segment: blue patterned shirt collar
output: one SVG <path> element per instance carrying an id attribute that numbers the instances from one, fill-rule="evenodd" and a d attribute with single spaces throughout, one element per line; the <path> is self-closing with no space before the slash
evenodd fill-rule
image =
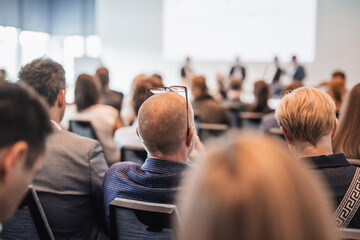
<path id="1" fill-rule="evenodd" d="M 183 162 L 171 161 L 157 159 L 151 158 L 147 158 L 143 165 L 141 166 L 141 170 L 146 171 L 163 174 L 170 174 L 182 172 L 187 166 L 187 164 Z"/>

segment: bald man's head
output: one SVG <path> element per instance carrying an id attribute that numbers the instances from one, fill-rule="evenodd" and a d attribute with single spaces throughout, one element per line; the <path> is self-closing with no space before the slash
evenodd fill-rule
<path id="1" fill-rule="evenodd" d="M 139 129 L 139 134 L 146 149 L 151 153 L 158 151 L 164 154 L 171 154 L 177 151 L 183 141 L 185 141 L 187 133 L 187 122 L 186 103 L 186 99 L 178 93 L 174 92 L 165 93 L 153 96 L 144 102 L 142 106 L 140 107 L 138 116 L 139 122 L 138 131 Z M 193 126 L 193 113 L 191 105 L 189 103 L 189 123 L 190 127 Z"/>

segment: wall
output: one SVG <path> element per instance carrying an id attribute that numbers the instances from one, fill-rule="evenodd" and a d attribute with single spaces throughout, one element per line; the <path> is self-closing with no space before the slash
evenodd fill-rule
<path id="1" fill-rule="evenodd" d="M 102 40 L 102 63 L 109 68 L 112 80 L 111 84 L 113 88 L 128 92 L 131 82 L 135 75 L 142 73 L 151 74 L 155 72 L 162 74 L 167 85 L 179 83 L 180 68 L 183 62 L 175 62 L 163 61 L 161 56 L 162 22 L 162 0 L 97 0 L 97 30 Z M 360 81 L 360 0 L 318 0 L 318 9 L 316 43 L 316 60 L 312 63 L 304 64 L 308 74 L 306 84 L 312 86 L 321 81 L 329 78 L 332 71 L 336 69 L 341 69 L 345 71 L 348 77 L 347 84 L 349 88 Z M 227 74 L 231 65 L 231 62 L 194 62 L 195 73 L 207 76 L 210 87 L 215 88 L 215 75 L 219 72 Z M 248 90 L 250 90 L 253 82 L 261 78 L 267 63 L 243 63 L 247 68 Z"/>

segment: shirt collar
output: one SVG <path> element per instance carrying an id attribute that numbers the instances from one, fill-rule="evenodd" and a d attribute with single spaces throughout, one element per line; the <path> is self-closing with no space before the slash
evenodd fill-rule
<path id="1" fill-rule="evenodd" d="M 52 124 L 59 130 L 62 130 L 61 126 L 56 122 L 53 120 L 51 120 Z"/>
<path id="2" fill-rule="evenodd" d="M 339 153 L 339 154 L 328 155 L 324 155 L 308 157 L 306 159 L 310 160 L 317 168 L 321 168 L 338 167 L 349 166 L 351 165 L 347 160 L 344 154 L 343 153 Z"/>
<path id="3" fill-rule="evenodd" d="M 145 171 L 153 172 L 163 174 L 169 174 L 182 172 L 187 166 L 187 164 L 182 162 L 172 161 L 163 160 L 151 158 L 147 158 L 144 163 L 141 167 L 142 170 Z"/>

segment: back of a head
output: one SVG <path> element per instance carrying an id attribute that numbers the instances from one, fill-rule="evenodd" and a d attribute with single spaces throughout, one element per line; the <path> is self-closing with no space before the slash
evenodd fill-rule
<path id="1" fill-rule="evenodd" d="M 24 82 L 35 89 L 39 94 L 45 98 L 49 106 L 53 106 L 57 98 L 58 93 L 66 88 L 65 77 L 65 73 L 63 67 L 58 63 L 50 59 L 46 58 L 38 58 L 29 63 L 22 67 L 19 73 L 19 80 Z"/>
<path id="2" fill-rule="evenodd" d="M 162 78 L 159 78 L 157 77 L 152 76 L 146 79 L 151 84 L 153 88 L 162 88 L 166 86 L 163 83 Z"/>
<path id="3" fill-rule="evenodd" d="M 206 80 L 204 76 L 194 76 L 191 81 L 191 89 L 193 93 L 194 95 L 195 93 L 195 97 L 200 97 L 206 95 L 208 92 L 208 88 L 206 82 Z"/>
<path id="4" fill-rule="evenodd" d="M 356 84 L 351 90 L 348 94 L 344 102 L 340 112 L 340 116 L 338 130 L 333 143 L 334 152 L 337 153 L 343 152 L 347 158 L 351 158 L 360 159 L 360 139 L 358 135 L 360 131 L 360 107 L 360 84 Z"/>
<path id="5" fill-rule="evenodd" d="M 136 115 L 138 115 L 138 112 L 140 108 L 144 101 L 146 90 L 153 87 L 153 86 L 150 81 L 147 80 L 149 79 L 142 79 L 138 81 L 137 82 L 135 86 L 134 85 L 133 93 L 132 97 L 133 109 Z"/>
<path id="6" fill-rule="evenodd" d="M 100 96 L 100 94 L 98 84 L 95 78 L 87 74 L 82 74 L 78 76 L 75 87 L 75 103 L 77 107 L 78 112 L 79 112 L 89 107 L 98 103 Z"/>
<path id="7" fill-rule="evenodd" d="M 232 79 L 230 82 L 230 89 L 233 90 L 241 90 L 241 81 L 237 79 Z"/>
<path id="8" fill-rule="evenodd" d="M 187 132 L 187 110 L 185 98 L 179 94 L 174 92 L 168 92 L 152 96 L 143 103 L 139 110 L 138 118 L 139 122 L 139 133 L 141 140 L 148 152 L 153 153 L 157 151 L 169 155 L 175 152 L 179 147 L 181 142 L 185 139 Z M 193 123 L 193 114 L 191 105 L 188 105 L 189 111 L 189 121 L 190 127 Z"/>
<path id="9" fill-rule="evenodd" d="M 328 85 L 328 89 L 327 93 L 334 99 L 337 106 L 338 109 L 341 105 L 347 91 L 346 88 L 344 79 L 340 76 L 334 76 Z"/>
<path id="10" fill-rule="evenodd" d="M 232 133 L 211 143 L 207 147 L 208 151 L 189 171 L 183 183 L 179 197 L 179 203 L 183 226 L 180 236 L 180 240 L 245 239 L 259 240 L 266 239 L 283 240 L 287 239 L 300 240 L 334 239 L 330 215 L 331 209 L 320 181 L 310 171 L 305 169 L 302 162 L 295 161 L 282 143 L 278 142 L 271 138 L 253 133 Z"/>
<path id="11" fill-rule="evenodd" d="M 96 74 L 96 75 L 100 81 L 102 89 L 104 89 L 109 83 L 109 74 L 108 69 L 104 67 L 101 67 L 97 69 Z"/>
<path id="12" fill-rule="evenodd" d="M 283 89 L 282 90 L 280 94 L 281 99 L 282 98 L 286 95 L 290 93 L 296 89 L 300 88 L 304 86 L 304 84 L 300 82 L 294 82 L 290 84 Z"/>
<path id="13" fill-rule="evenodd" d="M 313 88 L 302 87 L 286 95 L 282 100 L 276 111 L 275 115 L 279 125 L 287 131 L 293 139 L 302 142 L 308 142 L 315 146 L 319 139 L 324 136 L 331 133 L 333 131 L 336 117 L 336 109 L 335 104 L 329 95 L 317 89 Z"/>
<path id="14" fill-rule="evenodd" d="M 282 144 L 268 137 L 244 132 L 246 133 L 231 133 L 207 146 L 208 152 L 194 166 L 186 176 L 180 194 L 179 203 L 183 226 L 183 231 L 180 238 L 189 240 L 194 239 L 200 240 L 225 239 L 250 239 L 254 240 L 269 239 L 283 240 L 288 239 L 306 239 L 310 240 L 325 239 L 333 239 L 330 210 L 330 206 L 325 196 L 325 192 L 319 180 L 310 171 L 305 169 L 302 162 L 296 162 Z"/>
<path id="15" fill-rule="evenodd" d="M 0 81 L 5 81 L 6 79 L 6 71 L 4 69 L 0 69 Z"/>
<path id="16" fill-rule="evenodd" d="M 45 138 L 52 130 L 50 119 L 48 113 L 48 107 L 44 100 L 37 96 L 37 94 L 24 86 L 17 84 L 8 83 L 0 88 L 0 149 L 11 145 L 19 141 L 24 141 L 28 144 L 29 148 L 26 163 L 26 167 L 31 168 L 38 156 L 44 152 L 45 146 Z"/>
<path id="17" fill-rule="evenodd" d="M 254 83 L 254 93 L 257 105 L 260 106 L 266 107 L 267 106 L 267 102 L 269 98 L 269 87 L 265 81 L 261 80 Z"/>
<path id="18" fill-rule="evenodd" d="M 332 78 L 336 77 L 340 77 L 345 83 L 346 79 L 346 75 L 345 72 L 344 72 L 340 70 L 337 70 L 332 73 Z"/>
<path id="19" fill-rule="evenodd" d="M 163 81 L 163 79 L 161 75 L 156 73 L 151 76 L 152 77 L 153 77 L 161 81 L 162 83 Z"/>

